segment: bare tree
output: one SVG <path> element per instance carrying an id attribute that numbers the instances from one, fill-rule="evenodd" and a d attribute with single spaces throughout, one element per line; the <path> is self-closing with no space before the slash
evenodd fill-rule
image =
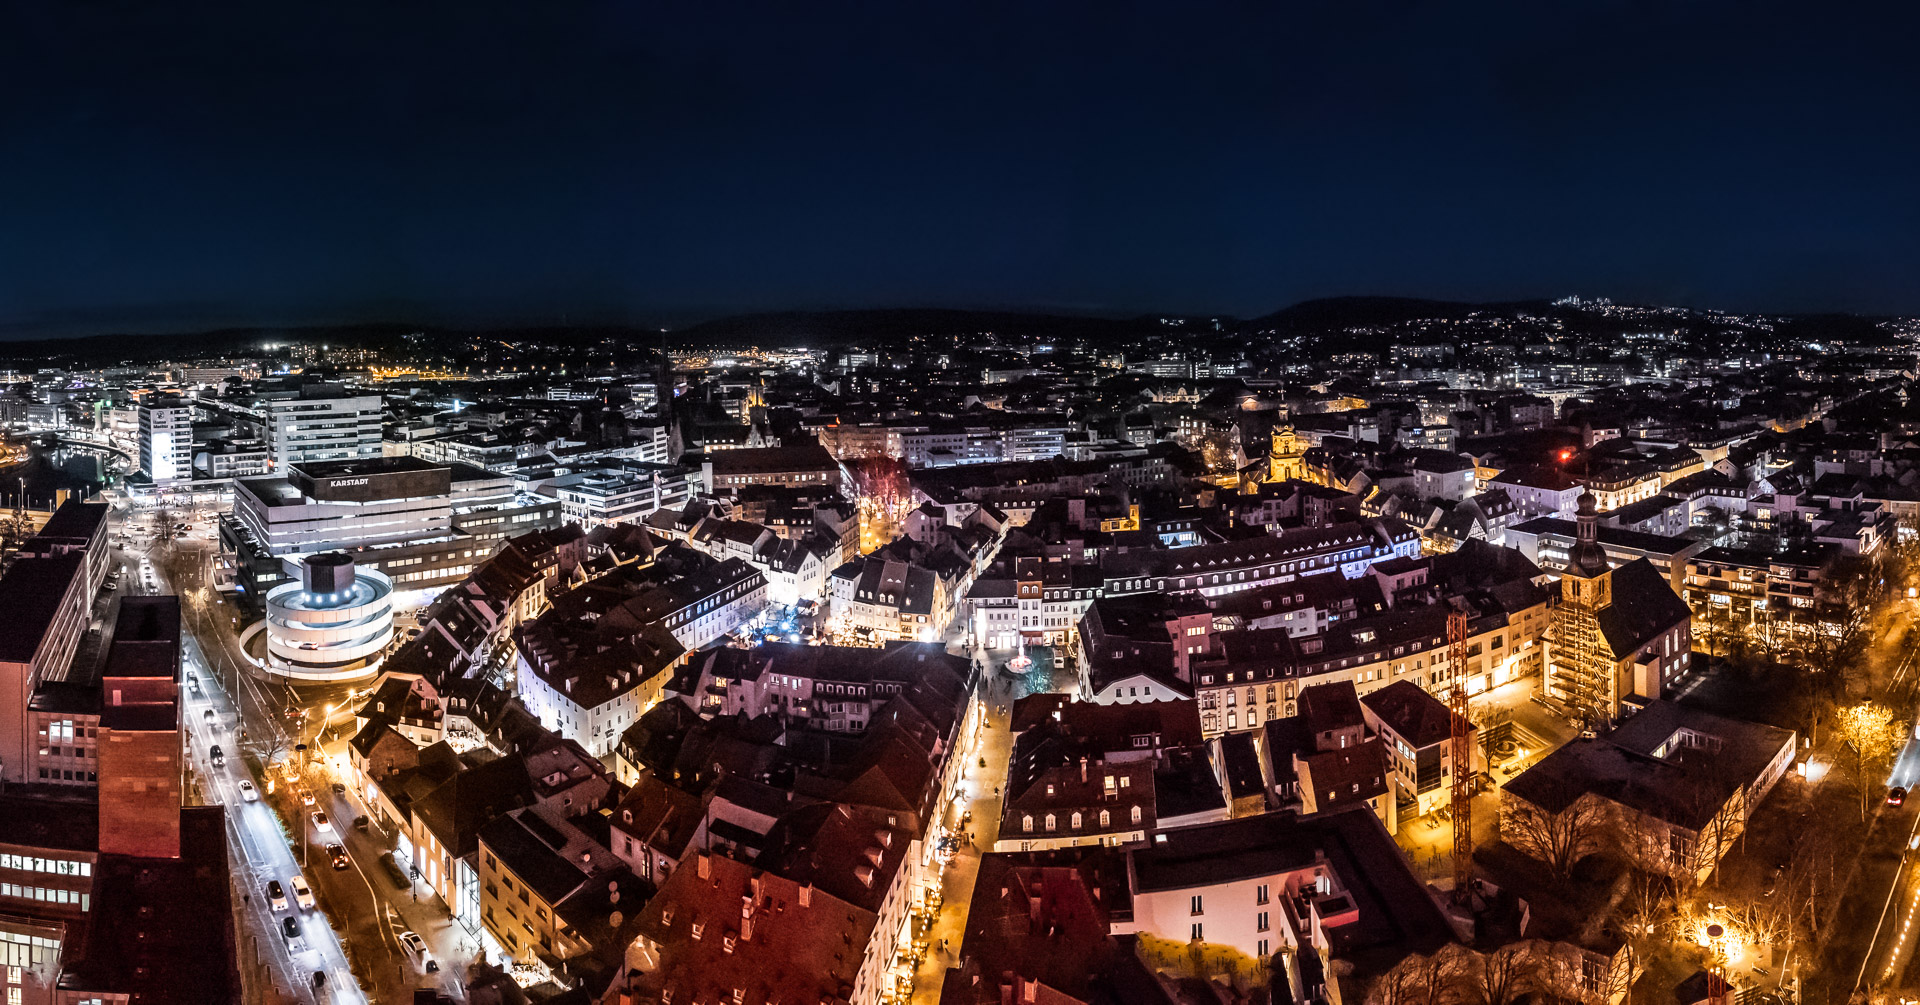
<path id="1" fill-rule="evenodd" d="M 1649 957 L 1662 941 L 1660 929 L 1671 908 L 1672 890 L 1666 880 L 1650 874 L 1638 874 L 1614 906 L 1611 925 L 1623 940 L 1622 955 L 1609 970 L 1607 980 L 1610 1001 L 1615 991 L 1623 995 L 1629 992 L 1636 976 L 1644 970 Z"/>
<path id="2" fill-rule="evenodd" d="M 1618 838 L 1613 816 L 1601 801 L 1566 781 L 1554 781 L 1527 788 L 1528 795 L 1542 799 L 1546 806 L 1515 794 L 1511 787 L 1503 797 L 1502 836 L 1509 844 L 1546 864 L 1555 878 L 1564 882 L 1581 859 L 1610 846 Z"/>
<path id="3" fill-rule="evenodd" d="M 1857 565 L 1838 574 L 1828 585 L 1828 600 L 1815 621 L 1809 656 L 1835 701 L 1845 701 L 1852 683 L 1863 679 L 1865 670 L 1864 659 L 1871 641 L 1871 627 L 1874 610 L 1884 591 L 1877 573 L 1869 566 Z"/>
<path id="4" fill-rule="evenodd" d="M 1363 998 L 1367 1005 L 1451 1005 L 1458 1000 L 1468 985 L 1464 978 L 1462 952 L 1443 949 L 1429 956 L 1410 955 L 1389 971 L 1374 979 Z"/>
<path id="5" fill-rule="evenodd" d="M 1529 941 L 1512 943 L 1486 953 L 1477 954 L 1466 969 L 1466 989 L 1475 1005 L 1513 1005 L 1545 987 L 1538 943 Z"/>
<path id="6" fill-rule="evenodd" d="M 1680 760 L 1686 775 L 1684 787 L 1679 794 L 1677 807 L 1701 822 L 1695 832 L 1685 876 L 1679 877 L 1682 890 L 1689 889 L 1713 875 L 1722 859 L 1744 832 L 1748 812 L 1746 779 L 1742 778 L 1730 761 L 1710 751 L 1690 748 L 1683 751 Z"/>

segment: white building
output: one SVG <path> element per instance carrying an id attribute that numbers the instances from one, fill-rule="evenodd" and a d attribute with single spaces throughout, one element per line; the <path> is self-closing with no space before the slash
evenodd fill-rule
<path id="1" fill-rule="evenodd" d="M 310 461 L 370 459 L 382 456 L 382 397 L 375 395 L 324 397 L 305 391 L 298 397 L 261 399 L 255 410 L 265 424 L 270 458 L 275 470 Z"/>
<path id="2" fill-rule="evenodd" d="M 698 488 L 683 469 L 663 465 L 657 467 L 621 468 L 576 472 L 549 481 L 547 491 L 560 501 L 563 519 L 589 530 L 598 526 L 636 522 L 661 509 L 678 509 L 684 507 Z"/>
<path id="3" fill-rule="evenodd" d="M 180 399 L 163 399 L 153 404 L 144 404 L 139 407 L 138 422 L 139 469 L 158 486 L 190 479 L 192 474 L 192 407 Z"/>
<path id="4" fill-rule="evenodd" d="M 1412 953 L 1455 940 L 1435 901 L 1413 876 L 1403 856 L 1372 811 L 1358 807 L 1309 815 L 1266 814 L 1199 826 L 1160 831 L 1155 843 L 1129 851 L 1132 920 L 1113 922 L 1114 935 L 1145 933 L 1176 942 L 1228 947 L 1287 970 L 1291 988 L 1305 989 L 1299 961 L 1307 955 L 1338 961 L 1342 948 L 1353 953 Z M 1396 960 L 1384 959 L 1374 964 L 1388 970 Z"/>
<path id="5" fill-rule="evenodd" d="M 1487 482 L 1487 489 L 1505 490 L 1522 519 L 1543 515 L 1570 519 L 1576 508 L 1578 496 L 1584 489 L 1579 481 L 1557 468 L 1524 468 L 1504 472 Z"/>

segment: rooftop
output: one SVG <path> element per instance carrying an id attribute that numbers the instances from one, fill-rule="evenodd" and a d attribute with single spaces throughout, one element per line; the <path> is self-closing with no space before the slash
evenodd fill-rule
<path id="1" fill-rule="evenodd" d="M 86 555 L 78 551 L 50 557 L 27 557 L 17 559 L 0 580 L 0 611 L 7 611 L 4 626 L 0 626 L 0 662 L 30 663 L 40 648 L 75 578 L 81 575 Z"/>

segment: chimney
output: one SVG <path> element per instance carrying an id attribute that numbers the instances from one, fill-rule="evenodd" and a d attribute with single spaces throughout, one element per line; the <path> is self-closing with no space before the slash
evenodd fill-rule
<path id="1" fill-rule="evenodd" d="M 1080 778 L 1083 783 L 1088 780 L 1088 760 L 1084 755 L 1079 759 L 1080 773 Z"/>
<path id="2" fill-rule="evenodd" d="M 711 868 L 710 855 L 703 851 L 698 855 L 697 864 L 697 875 L 702 879 L 707 879 L 711 878 Z"/>

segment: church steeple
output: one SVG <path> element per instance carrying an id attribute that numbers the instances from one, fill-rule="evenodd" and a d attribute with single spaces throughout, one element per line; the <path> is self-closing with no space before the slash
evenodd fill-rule
<path id="1" fill-rule="evenodd" d="M 1297 435 L 1292 425 L 1289 421 L 1273 429 L 1268 459 L 1269 467 L 1268 481 L 1277 482 L 1304 478 L 1303 459 L 1308 449 L 1307 441 Z"/>
<path id="2" fill-rule="evenodd" d="M 1567 574 L 1582 578 L 1593 578 L 1606 574 L 1611 568 L 1603 547 L 1597 541 L 1597 519 L 1596 500 L 1591 492 L 1583 491 L 1578 499 L 1577 522 L 1577 539 L 1570 552 Z"/>

